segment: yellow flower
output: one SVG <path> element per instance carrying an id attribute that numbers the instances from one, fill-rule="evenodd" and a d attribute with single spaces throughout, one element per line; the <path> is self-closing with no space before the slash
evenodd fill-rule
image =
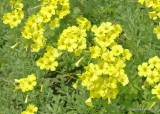
<path id="1" fill-rule="evenodd" d="M 57 18 L 53 19 L 55 20 L 51 20 L 50 25 L 49 25 L 51 29 L 52 30 L 53 30 L 58 27 L 60 26 L 60 22 L 58 21 L 61 21 Z"/>
<path id="2" fill-rule="evenodd" d="M 38 108 L 31 104 L 30 103 L 26 110 L 27 111 L 31 113 L 33 113 L 37 112 Z"/>
<path id="3" fill-rule="evenodd" d="M 111 51 L 114 56 L 118 56 L 123 53 L 124 50 L 123 49 L 121 45 L 116 45 L 114 46 L 113 46 Z"/>
<path id="4" fill-rule="evenodd" d="M 99 28 L 95 25 L 93 25 L 91 29 L 91 31 L 95 33 L 98 29 Z"/>
<path id="5" fill-rule="evenodd" d="M 103 61 L 104 60 L 100 60 L 99 59 L 98 64 L 95 65 L 95 69 L 98 75 L 107 74 L 109 73 L 107 71 L 108 67 L 108 63 Z"/>
<path id="6" fill-rule="evenodd" d="M 41 7 L 40 12 L 38 14 L 42 19 L 44 23 L 46 23 L 50 21 L 53 14 L 54 15 L 55 15 L 55 11 L 56 7 L 52 5 L 49 5 Z"/>
<path id="7" fill-rule="evenodd" d="M 154 57 L 149 59 L 148 63 L 149 63 L 151 68 L 154 68 L 159 62 L 160 64 L 160 58 L 159 60 L 158 56 L 156 56 Z"/>
<path id="8" fill-rule="evenodd" d="M 56 61 L 56 57 L 57 59 L 60 55 L 57 49 L 52 47 L 53 46 L 47 46 L 46 51 L 48 52 L 44 53 L 43 57 L 39 59 L 36 61 L 36 65 L 40 67 L 40 69 L 44 69 L 48 70 L 55 71 L 57 66 L 58 66 L 58 62 Z"/>
<path id="9" fill-rule="evenodd" d="M 112 23 L 108 22 L 103 22 L 98 28 L 95 24 L 90 31 L 94 32 L 95 37 L 94 40 L 94 44 L 96 45 L 92 45 L 89 49 L 91 54 L 91 58 L 94 58 L 94 65 L 93 63 L 89 63 L 85 68 L 85 72 L 78 76 L 80 77 L 82 86 L 85 86 L 90 92 L 90 98 L 87 99 L 85 103 L 89 106 L 93 107 L 92 100 L 90 99 L 97 98 L 108 99 L 108 103 L 111 103 L 111 99 L 115 99 L 118 93 L 118 83 L 120 83 L 124 86 L 125 86 L 129 83 L 129 79 L 125 73 L 124 67 L 126 66 L 125 61 L 130 59 L 132 55 L 131 54 L 128 49 L 123 49 L 122 46 L 117 44 L 114 40 L 119 36 L 122 31 L 122 29 L 120 25 L 113 25 Z M 66 40 L 66 36 L 68 36 L 66 33 L 69 31 L 65 30 L 63 35 L 61 36 L 65 37 L 63 39 L 64 42 Z M 77 19 L 81 25 L 85 20 L 86 19 L 84 19 Z M 65 43 L 66 42 L 63 43 L 63 47 Z M 74 30 L 71 31 L 74 32 Z M 67 48 L 65 47 L 64 47 L 62 48 Z"/>
<path id="10" fill-rule="evenodd" d="M 36 61 L 36 65 L 40 67 L 40 69 L 45 69 L 46 65 L 45 67 L 45 58 L 40 58 L 40 59 Z"/>
<path id="11" fill-rule="evenodd" d="M 128 51 L 130 50 L 126 49 L 123 51 L 123 55 L 126 60 L 130 60 L 132 56 L 132 54 Z"/>
<path id="12" fill-rule="evenodd" d="M 139 76 L 144 76 L 144 77 L 148 76 L 151 72 L 151 68 L 149 67 L 147 62 L 142 63 L 144 64 L 138 66 L 138 72 Z"/>
<path id="13" fill-rule="evenodd" d="M 88 106 L 93 107 L 95 106 L 92 104 L 92 99 L 90 98 L 88 98 L 85 102 Z"/>
<path id="14" fill-rule="evenodd" d="M 62 4 L 61 5 L 61 9 L 59 11 L 58 9 L 56 13 L 59 17 L 59 19 L 65 18 L 63 17 L 67 15 L 70 13 L 70 9 L 69 2 L 67 2 Z"/>
<path id="15" fill-rule="evenodd" d="M 96 58 L 100 56 L 101 52 L 101 48 L 97 46 L 93 46 L 89 48 L 91 53 L 91 58 Z"/>
<path id="16" fill-rule="evenodd" d="M 100 28 L 98 29 L 94 32 L 96 37 L 103 37 L 105 35 L 105 31 L 102 27 L 98 27 Z"/>
<path id="17" fill-rule="evenodd" d="M 149 7 L 156 8 L 158 3 L 159 3 L 159 0 L 146 0 L 145 3 L 147 7 Z"/>
<path id="18" fill-rule="evenodd" d="M 23 114 L 33 114 L 37 112 L 38 110 L 38 109 L 35 105 L 29 104 L 26 110 L 20 113 Z"/>
<path id="19" fill-rule="evenodd" d="M 157 12 L 155 11 L 151 11 L 153 12 L 149 12 L 148 14 L 151 19 L 155 20 L 159 17 L 157 17 Z"/>
<path id="20" fill-rule="evenodd" d="M 122 34 L 122 29 L 120 25 L 119 24 L 115 24 L 114 26 L 113 24 L 113 30 L 111 32 L 116 35 L 117 38 L 121 32 Z"/>
<path id="21" fill-rule="evenodd" d="M 60 5 L 64 5 L 70 2 L 68 1 L 70 0 L 58 0 Z"/>
<path id="22" fill-rule="evenodd" d="M 138 0 L 139 3 L 143 5 L 145 1 L 146 0 Z"/>
<path id="23" fill-rule="evenodd" d="M 112 23 L 108 22 L 105 23 L 104 21 L 98 28 L 95 24 L 92 28 L 91 31 L 94 32 L 95 36 L 94 43 L 95 41 L 95 44 L 99 46 L 103 49 L 104 49 L 114 42 L 114 41 L 119 35 L 122 31 L 122 30 L 121 26 L 117 24 L 118 25 L 112 25 Z"/>
<path id="24" fill-rule="evenodd" d="M 3 15 L 3 23 L 5 24 L 9 24 L 10 23 L 10 19 L 11 13 L 7 13 Z"/>
<path id="25" fill-rule="evenodd" d="M 24 16 L 23 11 L 15 10 L 14 9 L 11 13 L 7 13 L 3 15 L 3 23 L 5 24 L 9 24 L 11 28 L 13 28 L 19 25 L 17 24 L 20 24 L 22 18 L 23 19 Z"/>
<path id="26" fill-rule="evenodd" d="M 32 36 L 32 40 L 36 43 L 41 47 L 43 47 L 45 44 L 45 39 L 43 35 L 37 33 Z"/>
<path id="27" fill-rule="evenodd" d="M 102 29 L 106 32 L 104 33 L 109 33 L 110 31 L 114 29 L 111 22 L 102 22 L 101 27 L 102 25 Z"/>
<path id="28" fill-rule="evenodd" d="M 152 70 L 152 74 L 151 72 L 147 77 L 146 81 L 150 84 L 148 85 L 152 85 L 158 82 L 159 82 L 159 78 L 160 80 L 158 72 L 155 70 L 153 72 Z"/>
<path id="29" fill-rule="evenodd" d="M 34 89 L 34 85 L 35 87 L 37 83 L 36 80 L 36 76 L 33 74 L 30 75 L 29 74 L 27 78 L 22 78 L 18 80 L 15 80 L 15 83 L 17 83 L 15 86 L 16 90 L 18 88 L 19 89 L 23 92 L 26 92 Z"/>
<path id="30" fill-rule="evenodd" d="M 41 48 L 41 46 L 37 43 L 35 43 L 31 45 L 31 52 L 38 52 Z"/>
<path id="31" fill-rule="evenodd" d="M 117 77 L 116 72 L 117 74 L 117 71 L 114 65 L 109 65 L 108 70 L 107 71 L 110 76 L 114 76 Z"/>
<path id="32" fill-rule="evenodd" d="M 84 17 L 80 17 L 76 19 L 77 22 L 80 28 L 87 30 L 87 31 L 90 30 L 91 26 L 91 22 L 87 20 L 88 19 Z"/>
<path id="33" fill-rule="evenodd" d="M 57 61 L 53 61 L 49 59 L 48 58 L 45 62 L 45 69 L 48 70 L 55 71 L 56 67 L 58 66 L 58 62 Z"/>
<path id="34" fill-rule="evenodd" d="M 158 26 L 154 28 L 153 33 L 157 35 L 157 38 L 160 39 L 160 22 Z"/>
<path id="35" fill-rule="evenodd" d="M 9 28 L 13 28 L 17 26 L 21 23 L 21 21 L 24 17 L 24 12 L 22 11 L 23 5 L 21 2 L 23 1 L 19 0 L 15 0 L 17 1 L 11 0 L 10 3 L 13 7 L 13 11 L 9 13 L 5 13 L 3 16 L 3 23 L 6 24 L 7 24 L 11 27 Z"/>
<path id="36" fill-rule="evenodd" d="M 152 94 L 155 94 L 159 100 L 160 98 L 160 83 L 153 88 L 155 89 L 152 89 Z"/>
<path id="37" fill-rule="evenodd" d="M 23 6 L 23 4 L 21 3 L 16 3 L 15 5 L 14 3 L 14 8 L 18 10 L 22 10 Z"/>
<path id="38" fill-rule="evenodd" d="M 61 50 L 67 50 L 69 52 L 73 52 L 77 55 L 81 54 L 78 52 L 82 52 L 82 50 L 86 48 L 86 35 L 87 37 L 86 31 L 79 28 L 75 26 L 71 26 L 71 27 L 66 28 L 68 29 L 63 30 L 62 34 L 61 34 L 59 39 L 58 42 L 58 49 Z"/>

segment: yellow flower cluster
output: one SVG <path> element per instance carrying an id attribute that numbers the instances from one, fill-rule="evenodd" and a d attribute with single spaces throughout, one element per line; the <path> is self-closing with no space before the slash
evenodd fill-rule
<path id="1" fill-rule="evenodd" d="M 63 17 L 64 17 L 70 13 L 70 9 L 69 0 L 58 0 L 59 6 L 56 12 L 56 14 L 57 14 L 59 19 L 63 19 Z M 51 0 L 54 1 L 56 0 Z"/>
<path id="2" fill-rule="evenodd" d="M 56 58 L 58 58 L 60 54 L 57 49 L 50 46 L 47 46 L 47 47 L 46 51 L 48 52 L 44 53 L 43 57 L 37 60 L 36 63 L 38 67 L 39 65 L 40 69 L 44 69 L 48 70 L 55 71 L 55 70 L 58 65 L 58 61 L 56 61 Z"/>
<path id="3" fill-rule="evenodd" d="M 59 19 L 63 19 L 62 18 L 70 13 L 70 9 L 69 0 L 38 0 L 42 2 L 42 6 L 47 6 L 52 5 L 56 6 L 56 11 L 55 12 L 58 16 Z"/>
<path id="4" fill-rule="evenodd" d="M 152 94 L 156 94 L 159 99 L 160 99 L 160 91 L 159 93 L 160 89 L 160 58 L 158 56 L 154 56 L 154 57 L 149 59 L 148 62 L 145 62 L 138 66 L 138 72 L 139 76 L 144 77 L 145 77 L 145 83 L 146 83 L 151 86 L 155 88 L 153 89 L 152 90 Z"/>
<path id="5" fill-rule="evenodd" d="M 60 20 L 64 18 L 64 16 L 65 16 L 70 13 L 70 11 L 69 0 L 41 0 L 41 6 L 42 6 L 40 10 L 37 14 L 35 14 L 28 18 L 28 19 L 25 25 L 22 30 L 22 36 L 27 39 L 32 39 L 34 43 L 34 44 L 31 45 L 32 52 L 37 52 L 42 48 L 45 46 L 46 42 L 46 38 L 44 38 L 45 27 L 44 24 L 46 23 L 50 25 L 51 30 L 53 30 L 58 27 L 60 26 Z"/>
<path id="6" fill-rule="evenodd" d="M 10 0 L 10 5 L 12 5 L 13 9 L 13 11 L 9 13 L 5 13 L 3 16 L 3 23 L 5 24 L 7 24 L 11 27 L 9 28 L 14 28 L 15 27 L 19 25 L 17 24 L 20 24 L 22 19 L 24 18 L 24 13 L 22 9 L 23 9 L 23 7 L 22 0 Z"/>
<path id="7" fill-rule="evenodd" d="M 64 30 L 63 31 L 58 41 L 58 49 L 54 48 L 50 46 L 47 46 L 47 51 L 43 56 L 42 58 L 38 59 L 36 63 L 40 68 L 40 69 L 44 69 L 48 70 L 55 71 L 57 66 L 58 66 L 58 61 L 55 60 L 60 56 L 62 52 L 61 51 L 65 50 L 70 52 L 74 52 L 77 56 L 80 54 L 81 54 L 82 50 L 86 48 L 86 38 L 87 34 L 86 33 L 86 29 L 90 29 L 91 25 L 87 23 L 90 23 L 86 18 L 82 17 L 80 18 L 76 19 L 79 20 L 79 27 L 73 26 L 71 26 Z M 56 21 L 55 22 L 56 24 Z"/>
<path id="8" fill-rule="evenodd" d="M 80 17 L 76 19 L 77 23 L 79 26 L 79 28 L 84 29 L 88 31 L 89 31 L 91 27 L 91 23 L 92 22 L 88 21 L 88 19 L 84 17 Z"/>
<path id="9" fill-rule="evenodd" d="M 158 0 L 138 0 L 139 3 L 143 5 L 144 3 L 146 7 L 154 9 L 153 10 L 152 12 L 149 12 L 149 17 L 154 20 L 155 20 L 160 17 L 160 1 Z"/>
<path id="10" fill-rule="evenodd" d="M 98 27 L 94 25 L 92 28 L 93 33 L 94 31 L 95 37 L 95 46 L 91 46 L 90 48 L 91 58 L 92 58 L 94 59 L 94 63 L 90 63 L 89 65 L 85 67 L 85 72 L 80 75 L 79 76 L 82 82 L 82 86 L 85 86 L 90 92 L 90 97 L 86 100 L 86 104 L 90 106 L 93 106 L 92 102 L 92 98 L 97 98 L 108 99 L 108 103 L 111 103 L 110 99 L 115 99 L 118 93 L 118 83 L 120 83 L 124 86 L 126 86 L 129 82 L 127 75 L 125 73 L 124 69 L 126 65 L 125 62 L 126 60 L 130 60 L 131 56 L 132 56 L 128 49 L 123 49 L 121 45 L 119 45 L 115 42 L 114 41 L 119 35 L 122 31 L 120 25 L 113 25 L 112 23 L 108 22 L 104 23 L 104 22 Z"/>
<path id="11" fill-rule="evenodd" d="M 143 5 L 144 3 L 148 8 L 152 7 L 150 8 L 156 9 L 157 7 L 157 11 L 159 6 L 160 8 L 159 4 L 160 6 L 159 0 L 138 0 L 139 3 Z"/>
<path id="12" fill-rule="evenodd" d="M 114 41 L 119 35 L 122 31 L 121 27 L 119 26 L 121 25 L 116 24 L 114 25 L 110 22 L 103 22 L 98 28 L 95 24 L 92 28 L 92 32 L 94 32 L 95 36 L 96 36 L 94 41 L 96 45 L 100 47 L 104 50 L 112 43 L 114 42 Z"/>
<path id="13" fill-rule="evenodd" d="M 22 36 L 27 39 L 32 39 L 34 43 L 34 44 L 31 45 L 32 52 L 38 52 L 44 45 L 45 47 L 46 40 L 47 39 L 45 39 L 43 34 L 44 34 L 45 29 L 41 22 L 42 22 L 41 18 L 40 18 L 36 15 L 31 15 L 33 16 L 29 17 L 27 21 L 25 26 L 23 27 L 22 32 Z"/>
<path id="14" fill-rule="evenodd" d="M 35 87 L 37 83 L 36 80 L 36 76 L 33 74 L 30 75 L 29 74 L 27 78 L 22 78 L 18 80 L 16 78 L 15 83 L 15 89 L 17 90 L 21 90 L 22 92 L 26 92 L 34 89 L 34 85 Z"/>
<path id="15" fill-rule="evenodd" d="M 141 4 L 145 4 L 146 7 L 151 8 L 154 10 L 150 12 L 148 14 L 151 19 L 156 20 L 159 18 L 160 18 L 160 1 L 158 0 L 139 0 L 137 1 Z M 153 33 L 156 34 L 158 39 L 160 39 L 160 22 L 158 26 L 154 28 Z"/>
<path id="16" fill-rule="evenodd" d="M 69 52 L 73 52 L 77 55 L 79 55 L 82 51 L 82 50 L 86 48 L 86 39 L 87 33 L 86 35 L 86 30 L 82 29 L 79 29 L 81 28 L 75 26 L 71 26 L 71 27 L 66 28 L 68 29 L 63 30 L 62 34 L 61 34 L 59 39 L 58 42 L 58 49 L 61 50 L 67 50 Z"/>
<path id="17" fill-rule="evenodd" d="M 35 105 L 29 104 L 26 110 L 20 113 L 23 114 L 35 114 L 38 110 L 38 109 Z"/>

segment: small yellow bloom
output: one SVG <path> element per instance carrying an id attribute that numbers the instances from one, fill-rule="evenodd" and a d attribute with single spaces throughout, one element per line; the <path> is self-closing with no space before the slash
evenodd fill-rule
<path id="1" fill-rule="evenodd" d="M 124 76 L 120 76 L 118 80 L 119 80 L 120 83 L 124 86 L 125 86 L 129 83 L 129 79 L 128 79 L 127 75 L 122 75 Z"/>
<path id="2" fill-rule="evenodd" d="M 149 63 L 152 68 L 153 68 L 158 64 L 160 63 L 160 58 L 159 60 L 158 56 L 156 56 L 154 57 L 149 59 L 148 63 Z"/>
<path id="3" fill-rule="evenodd" d="M 56 61 L 56 57 L 57 58 L 60 56 L 59 51 L 55 48 L 54 48 L 51 46 L 47 46 L 47 47 L 46 51 L 48 52 L 44 53 L 43 57 L 39 59 L 36 61 L 36 65 L 40 67 L 40 69 L 44 69 L 48 70 L 55 71 L 57 66 L 58 66 L 58 61 Z"/>
<path id="4" fill-rule="evenodd" d="M 152 94 L 155 94 L 159 100 L 160 98 L 160 83 L 153 88 L 155 89 L 152 89 Z"/>
<path id="5" fill-rule="evenodd" d="M 87 20 L 88 19 L 84 17 L 80 17 L 76 19 L 77 22 L 80 28 L 87 30 L 87 31 L 90 30 L 91 26 L 91 22 Z"/>
<path id="6" fill-rule="evenodd" d="M 160 22 L 158 26 L 154 28 L 153 33 L 157 35 L 157 38 L 160 39 Z"/>
<path id="7" fill-rule="evenodd" d="M 26 92 L 34 89 L 34 85 L 35 87 L 37 83 L 36 80 L 36 76 L 33 74 L 30 75 L 29 74 L 27 78 L 22 78 L 18 80 L 15 80 L 15 87 L 16 91 L 17 89 L 23 91 L 21 92 Z"/>
<path id="8" fill-rule="evenodd" d="M 58 27 L 60 26 L 60 22 L 58 21 L 61 21 L 57 18 L 53 19 L 55 20 L 51 20 L 50 25 L 49 25 L 51 29 L 52 30 L 53 30 Z"/>
<path id="9" fill-rule="evenodd" d="M 101 52 L 101 48 L 98 46 L 93 46 L 89 48 L 91 53 L 91 58 L 95 58 L 100 57 Z"/>
<path id="10" fill-rule="evenodd" d="M 93 103 L 92 105 L 92 100 L 93 99 L 89 98 L 85 101 L 86 105 L 87 105 L 91 107 L 94 107 Z"/>
<path id="11" fill-rule="evenodd" d="M 157 13 L 156 11 L 151 11 L 153 12 L 149 12 L 148 14 L 151 19 L 156 20 L 158 18 Z"/>
<path id="12" fill-rule="evenodd" d="M 35 105 L 29 104 L 26 110 L 20 113 L 23 114 L 33 114 L 37 112 L 38 110 L 38 109 Z"/>
<path id="13" fill-rule="evenodd" d="M 158 72 L 155 70 L 153 72 L 152 70 L 152 74 L 151 72 L 147 77 L 146 81 L 150 84 L 148 85 L 152 85 L 158 82 L 159 82 L 159 78 L 160 80 Z"/>
<path id="14" fill-rule="evenodd" d="M 130 60 L 132 56 L 132 54 L 128 51 L 130 50 L 126 49 L 123 51 L 123 55 L 126 60 Z"/>
<path id="15" fill-rule="evenodd" d="M 151 69 L 148 64 L 149 63 L 145 62 L 143 64 L 138 66 L 138 72 L 139 76 L 145 76 L 143 77 L 149 76 L 147 75 L 151 73 Z"/>
<path id="16" fill-rule="evenodd" d="M 114 56 L 118 56 L 123 53 L 124 50 L 123 49 L 121 45 L 116 45 L 112 47 L 112 53 Z"/>

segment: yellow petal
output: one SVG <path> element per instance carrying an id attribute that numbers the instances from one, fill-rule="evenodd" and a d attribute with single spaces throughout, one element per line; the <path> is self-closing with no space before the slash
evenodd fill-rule
<path id="1" fill-rule="evenodd" d="M 89 98 L 85 101 L 86 105 L 87 105 L 91 107 L 94 107 L 94 104 L 93 106 L 91 98 Z"/>

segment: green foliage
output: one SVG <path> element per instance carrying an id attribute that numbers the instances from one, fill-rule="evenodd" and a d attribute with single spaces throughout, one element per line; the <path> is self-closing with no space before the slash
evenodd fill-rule
<path id="1" fill-rule="evenodd" d="M 38 114 L 109 114 L 153 114 L 151 113 L 158 114 L 160 111 L 160 102 L 156 100 L 156 104 L 151 107 L 155 100 L 151 93 L 151 87 L 143 90 L 141 87 L 145 82 L 137 75 L 137 66 L 143 62 L 156 55 L 160 56 L 160 42 L 153 33 L 154 23 L 148 16 L 148 9 L 137 3 L 137 0 L 70 0 L 71 13 L 62 20 L 60 28 L 58 28 L 54 31 L 48 30 L 45 34 L 48 40 L 47 43 L 57 47 L 56 43 L 60 35 L 64 29 L 71 25 L 76 25 L 75 22 L 76 18 L 82 15 L 92 22 L 92 24 L 98 25 L 102 22 L 107 22 L 107 21 L 120 24 L 122 27 L 124 32 L 118 42 L 124 46 L 122 47 L 129 49 L 134 57 L 127 64 L 126 70 L 130 83 L 125 87 L 120 87 L 118 97 L 112 101 L 112 104 L 107 104 L 107 100 L 97 99 L 93 100 L 94 108 L 89 107 L 85 104 L 85 100 L 89 97 L 89 92 L 79 84 L 76 90 L 72 86 L 75 82 L 77 78 L 76 74 L 82 73 L 89 60 L 87 52 L 83 52 L 81 56 L 77 57 L 70 53 L 66 52 L 59 58 L 59 66 L 57 67 L 57 71 L 49 72 L 41 70 L 37 67 L 35 61 L 45 52 L 42 49 L 40 53 L 31 53 L 30 49 L 26 46 L 31 43 L 21 37 L 21 27 L 23 23 L 18 26 L 17 28 L 11 29 L 7 26 L 3 24 L 2 19 L 0 19 L 0 67 L 0 114 L 18 114 L 24 110 L 29 103 L 35 104 L 38 108 Z M 34 72 L 38 78 L 38 84 L 34 90 L 26 93 L 16 92 L 14 89 L 14 80 L 24 77 Z M 24 1 L 24 4 L 27 4 L 25 9 L 26 13 L 26 16 L 23 22 L 32 14 L 37 12 L 39 8 L 36 1 Z M 0 3 L 0 16 L 10 10 L 6 0 L 2 0 Z M 82 56 L 85 57 L 80 66 L 76 68 L 75 64 Z M 92 34 L 89 34 L 87 42 L 93 42 Z M 14 44 L 18 43 L 16 47 L 12 50 L 11 46 L 16 45 Z M 24 103 L 28 94 L 28 103 Z M 40 93 L 41 86 L 43 83 L 43 89 Z"/>

